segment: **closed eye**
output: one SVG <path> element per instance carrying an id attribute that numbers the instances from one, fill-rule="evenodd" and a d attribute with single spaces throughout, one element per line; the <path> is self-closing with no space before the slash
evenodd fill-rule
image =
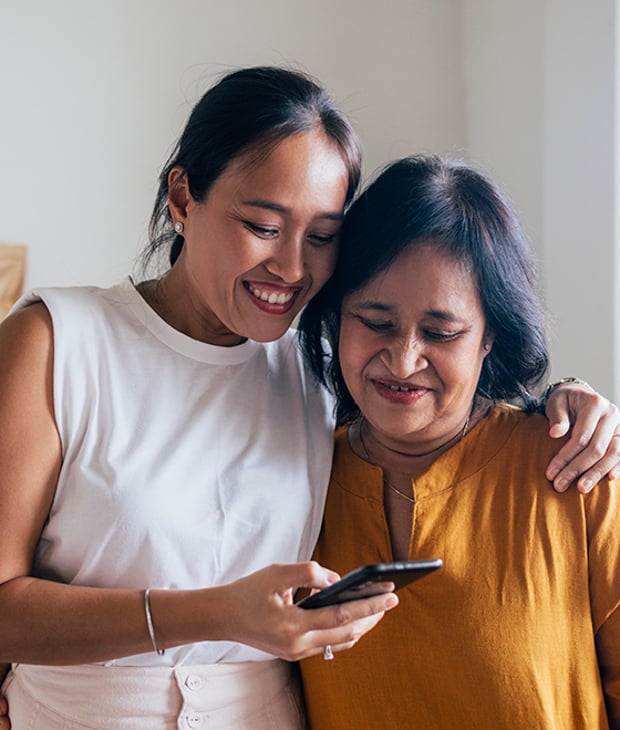
<path id="1" fill-rule="evenodd" d="M 372 320 L 362 317 L 358 316 L 358 320 L 366 327 L 371 330 L 377 332 L 385 332 L 390 331 L 393 327 L 393 322 L 386 320 Z"/>
<path id="2" fill-rule="evenodd" d="M 432 341 L 439 342 L 444 342 L 452 340 L 459 336 L 460 332 L 447 332 L 443 331 L 425 330 L 425 338 Z"/>
<path id="3" fill-rule="evenodd" d="M 250 221 L 245 220 L 243 223 L 250 231 L 263 238 L 273 238 L 278 235 L 279 231 L 277 228 L 273 228 L 263 227 L 255 224 Z"/>
<path id="4" fill-rule="evenodd" d="M 309 234 L 308 237 L 312 244 L 316 246 L 321 246 L 328 245 L 334 242 L 338 237 L 338 233 L 331 234 Z"/>

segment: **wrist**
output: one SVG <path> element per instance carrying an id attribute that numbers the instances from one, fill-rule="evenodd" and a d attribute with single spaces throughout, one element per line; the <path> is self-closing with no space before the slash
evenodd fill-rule
<path id="1" fill-rule="evenodd" d="M 579 385 L 588 389 L 589 391 L 594 392 L 594 388 L 585 381 L 579 378 L 570 376 L 572 377 L 565 377 L 547 385 L 539 401 L 537 411 L 544 414 L 548 400 L 556 388 L 562 385 L 567 384 Z"/>

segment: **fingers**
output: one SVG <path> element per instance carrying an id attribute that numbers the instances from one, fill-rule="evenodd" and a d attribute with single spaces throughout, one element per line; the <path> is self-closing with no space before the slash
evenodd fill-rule
<path id="1" fill-rule="evenodd" d="M 283 564 L 270 566 L 274 573 L 279 584 L 279 589 L 284 592 L 292 586 L 297 587 L 303 587 L 315 589 L 323 589 L 336 582 L 340 579 L 340 575 L 334 571 L 325 568 L 315 561 L 307 561 L 309 562 L 294 564 Z"/>
<path id="2" fill-rule="evenodd" d="M 599 456 L 604 452 L 613 434 L 620 423 L 616 407 L 597 393 L 587 392 L 572 394 L 572 400 L 561 398 L 559 393 L 554 403 L 550 401 L 547 407 L 547 416 L 549 420 L 549 433 L 552 438 L 557 438 L 567 435 L 572 425 L 572 430 L 570 442 L 571 450 L 569 461 L 588 445 L 593 438 L 597 437 L 605 447 Z"/>
<path id="3" fill-rule="evenodd" d="M 334 652 L 352 648 L 357 642 L 381 620 L 386 612 L 398 605 L 398 597 L 393 593 L 388 593 L 370 598 L 347 602 L 338 605 L 309 611 L 300 609 L 313 623 L 312 629 L 306 632 L 306 640 L 303 645 L 298 647 L 298 654 L 288 659 L 297 660 L 323 652 L 325 646 L 329 644 Z"/>
<path id="4" fill-rule="evenodd" d="M 554 399 L 547 403 L 547 413 L 550 423 L 550 435 L 555 438 L 567 432 L 567 423 L 572 420 L 572 431 L 569 439 L 550 462 L 546 472 L 547 478 L 551 480 L 556 491 L 561 492 L 565 491 L 571 483 L 577 481 L 577 488 L 584 493 L 590 491 L 598 481 L 611 472 L 611 476 L 615 476 L 615 470 L 620 471 L 620 446 L 618 435 L 620 435 L 620 413 L 617 407 L 599 394 L 583 388 L 571 386 L 569 390 L 554 392 Z"/>
<path id="5" fill-rule="evenodd" d="M 349 650 L 354 647 L 359 640 L 361 638 L 380 621 L 383 615 L 376 615 L 373 620 L 366 630 L 353 634 L 350 640 L 339 643 L 335 643 L 328 641 L 328 635 L 326 634 L 321 637 L 317 634 L 316 639 L 319 645 L 308 651 L 307 657 L 308 656 L 319 654 L 324 654 L 325 647 L 329 646 L 334 654 Z"/>
<path id="6" fill-rule="evenodd" d="M 548 465 L 546 476 L 552 481 L 556 490 L 561 492 L 566 490 L 570 484 L 588 470 L 593 468 L 605 455 L 607 447 L 611 440 L 612 433 L 603 432 L 595 435 L 587 430 L 580 430 L 574 428 L 570 438 L 562 447 Z"/>
<path id="7" fill-rule="evenodd" d="M 555 414 L 546 413 L 549 421 L 549 433 L 552 438 L 560 438 L 566 435 L 570 429 L 570 421 L 567 414 L 564 412 Z M 553 410 L 549 406 L 548 411 Z"/>
<path id="8" fill-rule="evenodd" d="M 580 492 L 587 493 L 593 489 L 597 483 L 607 475 L 613 476 L 613 472 L 617 471 L 620 460 L 620 434 L 615 434 L 612 438 L 603 457 L 596 462 L 592 467 L 587 469 L 579 478 L 577 482 L 577 487 Z M 577 465 L 576 469 L 580 468 Z"/>
<path id="9" fill-rule="evenodd" d="M 613 479 L 620 464 L 620 434 L 601 434 L 595 433 L 590 442 L 583 446 L 585 438 L 581 440 L 575 435 L 567 442 L 550 463 L 547 472 L 547 478 L 552 479 L 554 488 L 559 492 L 565 491 L 569 485 L 577 480 L 577 487 L 582 493 L 587 493 L 603 478 L 609 474 Z"/>
<path id="10" fill-rule="evenodd" d="M 297 586 L 324 588 L 336 581 L 339 577 L 337 573 L 326 569 L 315 562 L 308 563 L 269 566 L 225 586 L 213 590 L 222 606 L 225 618 L 219 630 L 226 640 L 240 642 L 290 661 L 295 661 L 323 650 L 326 644 L 344 648 L 352 646 L 383 617 L 384 612 L 397 605 L 398 599 L 394 593 L 386 593 L 335 606 L 310 610 L 298 607 L 292 600 Z"/>

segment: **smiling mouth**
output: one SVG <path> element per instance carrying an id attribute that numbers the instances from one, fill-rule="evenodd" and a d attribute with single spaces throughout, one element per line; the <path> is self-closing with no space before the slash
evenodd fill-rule
<path id="1" fill-rule="evenodd" d="M 277 292 L 259 288 L 247 282 L 245 282 L 246 289 L 257 299 L 268 304 L 273 304 L 284 305 L 291 302 L 297 292 L 295 291 L 287 291 Z"/>
<path id="2" fill-rule="evenodd" d="M 403 383 L 387 382 L 380 379 L 372 379 L 372 383 L 377 393 L 382 397 L 393 403 L 404 405 L 410 405 L 417 402 L 424 397 L 429 392 L 427 388 L 418 384 L 409 386 Z"/>
<path id="3" fill-rule="evenodd" d="M 381 385 L 389 390 L 396 392 L 401 392 L 408 393 L 417 391 L 419 388 L 410 387 L 402 386 L 398 386 L 385 383 L 382 382 Z"/>

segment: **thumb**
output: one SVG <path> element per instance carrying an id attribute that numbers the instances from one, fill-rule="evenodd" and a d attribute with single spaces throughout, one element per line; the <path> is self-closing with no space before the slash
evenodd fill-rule
<path id="1" fill-rule="evenodd" d="M 553 399 L 548 401 L 545 407 L 545 413 L 549 422 L 549 434 L 551 438 L 559 438 L 567 434 L 570 429 L 570 421 L 568 411 L 568 403 L 565 397 L 562 397 L 562 393 Z"/>
<path id="2" fill-rule="evenodd" d="M 325 588 L 340 579 L 339 574 L 320 565 L 315 560 L 302 563 L 282 564 L 272 567 L 276 571 L 278 584 L 282 587 L 292 587 Z"/>
<path id="3" fill-rule="evenodd" d="M 551 438 L 560 438 L 564 436 L 569 432 L 570 426 L 570 422 L 567 415 L 557 415 L 553 421 L 550 417 L 549 420 L 549 434 Z"/>

